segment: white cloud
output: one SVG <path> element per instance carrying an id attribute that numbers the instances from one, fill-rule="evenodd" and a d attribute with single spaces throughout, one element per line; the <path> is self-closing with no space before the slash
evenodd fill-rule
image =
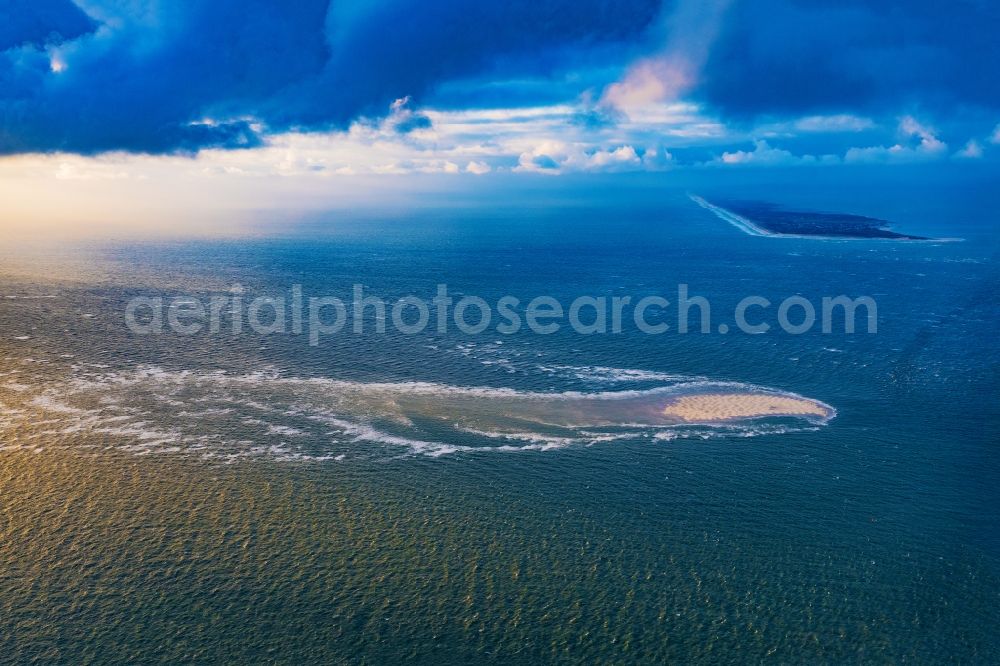
<path id="1" fill-rule="evenodd" d="M 744 151 L 726 152 L 722 154 L 720 161 L 725 164 L 769 163 L 770 164 L 784 162 L 794 161 L 794 156 L 788 151 L 771 147 L 763 140 L 757 140 L 753 151 Z"/>
<path id="2" fill-rule="evenodd" d="M 750 151 L 741 151 L 726 152 L 709 164 L 736 165 L 756 165 L 773 166 L 827 163 L 834 163 L 839 161 L 835 156 L 827 155 L 818 158 L 813 155 L 796 155 L 788 150 L 772 147 L 764 140 L 756 140 L 754 150 Z"/>
<path id="3" fill-rule="evenodd" d="M 631 116 L 651 106 L 677 100 L 697 83 L 712 46 L 720 30 L 722 19 L 732 0 L 680 0 L 664 18 L 661 25 L 663 46 L 657 53 L 639 60 L 630 67 L 622 79 L 606 88 L 601 99 L 602 105 L 614 108 Z"/>
<path id="4" fill-rule="evenodd" d="M 396 99 L 390 106 L 390 114 L 379 124 L 382 131 L 389 129 L 400 134 L 418 133 L 430 129 L 432 123 L 427 116 L 414 110 L 410 106 L 411 100 L 409 96 Z"/>
<path id="5" fill-rule="evenodd" d="M 812 116 L 799 119 L 794 124 L 795 129 L 802 132 L 858 132 L 874 128 L 875 124 L 870 118 L 855 116 L 847 114 L 840 114 L 827 116 Z"/>
<path id="6" fill-rule="evenodd" d="M 990 138 L 990 142 L 994 144 L 1000 144 L 1000 123 L 995 128 Z"/>
<path id="7" fill-rule="evenodd" d="M 900 159 L 904 161 L 907 155 L 912 154 L 911 150 L 903 147 L 902 145 L 897 144 L 890 147 L 881 146 L 861 147 L 853 147 L 848 149 L 845 154 L 844 159 L 845 163 L 860 163 L 885 162 Z"/>
<path id="8" fill-rule="evenodd" d="M 632 145 L 626 145 L 608 150 L 598 150 L 587 156 L 585 160 L 585 165 L 588 170 L 601 170 L 612 169 L 616 167 L 638 167 L 643 162 Z"/>
<path id="9" fill-rule="evenodd" d="M 617 172 L 661 169 L 669 165 L 672 160 L 670 153 L 664 150 L 650 149 L 641 152 L 631 145 L 625 145 L 603 148 L 594 148 L 582 143 L 570 144 L 554 141 L 547 141 L 519 155 L 518 164 L 514 171 L 554 174 L 570 172 Z"/>
<path id="10" fill-rule="evenodd" d="M 557 174 L 560 170 L 560 165 L 569 159 L 571 147 L 560 141 L 548 140 L 520 153 L 515 171 Z"/>
<path id="11" fill-rule="evenodd" d="M 52 53 L 50 57 L 50 69 L 52 73 L 59 74 L 66 70 L 67 64 L 61 55 L 57 53 Z"/>
<path id="12" fill-rule="evenodd" d="M 390 162 L 388 163 L 380 164 L 369 167 L 372 173 L 384 175 L 402 175 L 410 173 L 411 169 L 399 162 Z"/>
<path id="13" fill-rule="evenodd" d="M 947 149 L 947 145 L 936 137 L 932 129 L 922 124 L 911 116 L 905 116 L 900 123 L 900 130 L 905 133 L 919 138 L 919 144 L 916 149 L 919 151 L 927 153 L 937 153 Z"/>
<path id="14" fill-rule="evenodd" d="M 844 160 L 849 163 L 894 162 L 907 162 L 936 159 L 946 153 L 948 147 L 946 143 L 940 140 L 933 129 L 921 123 L 912 116 L 904 116 L 899 123 L 899 132 L 904 136 L 904 141 L 890 146 L 852 147 L 845 153 Z"/>
<path id="15" fill-rule="evenodd" d="M 454 162 L 447 160 L 431 160 L 419 166 L 414 170 L 424 173 L 433 173 L 456 174 L 461 172 L 459 165 Z"/>
<path id="16" fill-rule="evenodd" d="M 983 157 L 983 152 L 982 148 L 978 142 L 974 140 L 969 140 L 961 150 L 955 153 L 955 157 L 970 159 L 977 159 Z"/>
<path id="17" fill-rule="evenodd" d="M 488 173 L 492 170 L 491 166 L 485 162 L 481 161 L 470 161 L 466 166 L 465 171 L 477 175 L 482 175 Z"/>
<path id="18" fill-rule="evenodd" d="M 127 179 L 132 176 L 127 171 L 122 169 L 115 159 L 106 157 L 96 158 L 89 158 L 73 155 L 64 155 L 52 174 L 57 180 L 118 180 Z"/>
<path id="19" fill-rule="evenodd" d="M 793 136 L 804 133 L 856 133 L 875 128 L 875 122 L 870 118 L 845 114 L 837 114 L 835 115 L 817 115 L 786 121 L 765 124 L 760 126 L 754 131 L 757 136 Z"/>
<path id="20" fill-rule="evenodd" d="M 695 79 L 689 63 L 682 58 L 665 57 L 663 58 L 652 58 L 633 64 L 623 81 L 610 85 L 603 97 L 603 101 L 622 111 L 637 110 L 675 99 L 692 87 Z"/>

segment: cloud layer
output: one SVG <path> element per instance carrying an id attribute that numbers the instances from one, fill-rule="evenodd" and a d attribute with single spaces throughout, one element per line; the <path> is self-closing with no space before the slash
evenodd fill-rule
<path id="1" fill-rule="evenodd" d="M 664 169 L 680 164 L 732 165 L 989 158 L 997 144 L 1000 92 L 993 69 L 1000 58 L 1000 6 L 988 0 L 957 0 L 946 5 L 928 0 L 511 0 L 501 3 L 473 3 L 456 0 L 204 0 L 0 0 L 0 154 L 60 152 L 90 155 L 111 151 L 158 154 L 269 148 L 295 142 L 296 133 L 318 134 L 314 145 L 331 143 L 325 134 L 339 133 L 341 145 L 364 145 L 371 154 L 332 168 L 405 170 L 435 164 L 447 172 L 487 173 L 505 169 L 546 173 L 592 170 Z"/>

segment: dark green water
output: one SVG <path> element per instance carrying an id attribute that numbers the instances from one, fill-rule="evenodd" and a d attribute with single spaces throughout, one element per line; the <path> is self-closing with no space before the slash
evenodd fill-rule
<path id="1" fill-rule="evenodd" d="M 472 663 L 845 662 L 990 663 L 1000 659 L 998 489 L 997 239 L 988 202 L 964 197 L 936 207 L 904 197 L 859 199 L 848 212 L 892 219 L 901 232 L 968 239 L 944 244 L 757 238 L 741 234 L 677 193 L 623 207 L 425 210 L 400 218 L 341 215 L 293 230 L 228 241 L 96 244 L 50 252 L 36 261 L 9 253 L 0 287 L 0 659 L 12 662 L 89 662 Z M 643 334 L 630 328 L 618 335 L 449 333 L 332 335 L 316 348 L 294 335 L 133 336 L 124 325 L 124 303 L 134 295 L 222 294 L 237 282 L 252 294 L 280 294 L 299 283 L 310 294 L 348 296 L 355 282 L 386 298 L 434 295 L 436 284 L 495 303 L 500 296 L 661 295 L 673 300 L 678 282 L 711 299 L 714 321 L 726 322 L 741 297 L 872 295 L 879 304 L 879 333 Z M 825 423 L 782 417 L 707 426 L 636 427 L 620 415 L 596 429 L 604 402 L 570 424 L 552 421 L 547 396 L 648 396 L 707 381 L 731 390 L 787 392 L 830 404 L 838 413 Z"/>

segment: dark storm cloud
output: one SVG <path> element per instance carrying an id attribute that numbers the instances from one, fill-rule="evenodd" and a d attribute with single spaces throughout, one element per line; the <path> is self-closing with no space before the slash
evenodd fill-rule
<path id="1" fill-rule="evenodd" d="M 465 0 L 161 0 L 0 0 L 0 154 L 63 151 L 91 154 L 109 150 L 158 153 L 193 152 L 206 147 L 243 148 L 259 145 L 269 132 L 342 128 L 360 116 L 384 116 L 394 100 L 412 95 L 415 109 L 427 101 L 441 107 L 527 106 L 574 100 L 587 90 L 597 95 L 637 57 L 664 52 L 664 20 L 692 13 L 674 10 L 695 0 L 603 0 L 509 0 L 500 3 Z M 923 0 L 734 0 L 713 29 L 707 56 L 688 94 L 725 118 L 785 117 L 821 113 L 898 114 L 916 109 L 956 118 L 969 113 L 985 126 L 1000 108 L 1000 91 L 994 70 L 998 60 L 998 4 L 990 0 L 956 0 L 946 3 Z M 415 114 L 397 129 L 403 133 L 428 126 L 425 117 Z M 684 35 L 685 26 L 671 25 L 670 35 Z M 600 112 L 594 119 L 603 124 L 614 120 Z"/>
<path id="2" fill-rule="evenodd" d="M 7 0 L 0 4 L 0 51 L 24 45 L 43 45 L 47 43 L 57 43 L 78 37 L 93 30 L 94 22 L 78 7 L 69 0 Z"/>
<path id="3" fill-rule="evenodd" d="M 10 47 L 0 54 L 0 153 L 66 150 L 81 153 L 121 150 L 157 153 L 212 147 L 247 147 L 260 143 L 257 121 L 270 131 L 343 127 L 362 114 L 383 114 L 393 100 L 404 95 L 418 96 L 443 81 L 496 71 L 517 74 L 519 67 L 532 67 L 532 75 L 548 67 L 550 52 L 587 51 L 589 45 L 624 41 L 641 33 L 658 13 L 657 0 L 512 0 L 502 3 L 391 1 L 353 2 L 253 0 L 148 4 L 108 0 L 79 1 L 100 26 L 59 48 L 44 47 L 38 35 L 64 31 L 65 16 L 22 1 L 0 0 L 5 10 L 18 13 L 21 33 L 4 35 Z"/>
<path id="4" fill-rule="evenodd" d="M 701 96 L 727 115 L 790 114 L 813 112 L 897 112 L 902 108 L 925 108 L 935 111 L 961 106 L 1000 107 L 1000 90 L 996 68 L 1000 58 L 1000 4 L 992 0 L 842 0 L 835 2 L 812 0 L 754 0 L 733 5 L 705 68 Z"/>

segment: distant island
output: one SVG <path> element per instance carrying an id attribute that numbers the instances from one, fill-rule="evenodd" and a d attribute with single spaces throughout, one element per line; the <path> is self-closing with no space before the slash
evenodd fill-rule
<path id="1" fill-rule="evenodd" d="M 696 195 L 689 195 L 692 200 L 748 234 L 760 236 L 847 239 L 940 240 L 926 237 L 898 233 L 885 228 L 890 224 L 886 220 L 851 214 L 785 210 L 777 204 L 765 202 L 725 201 L 720 205 L 713 204 Z"/>

